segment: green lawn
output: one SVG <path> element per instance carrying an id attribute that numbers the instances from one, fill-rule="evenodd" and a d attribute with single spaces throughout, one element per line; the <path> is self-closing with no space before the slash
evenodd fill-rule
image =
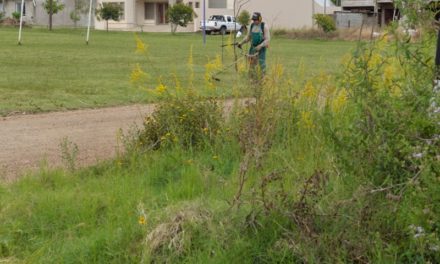
<path id="1" fill-rule="evenodd" d="M 180 34 L 173 36 L 167 33 L 139 33 L 141 39 L 149 45 L 150 63 L 135 52 L 136 44 L 133 32 L 110 32 L 92 31 L 90 45 L 85 45 L 85 29 L 74 30 L 60 29 L 50 32 L 44 29 L 24 29 L 21 47 L 17 45 L 18 29 L 8 28 L 0 28 L 0 116 L 16 112 L 35 112 L 97 107 L 128 104 L 155 100 L 143 90 L 133 87 L 130 82 L 130 74 L 136 63 L 140 63 L 151 76 L 154 83 L 161 75 L 163 80 L 169 80 L 173 73 L 177 75 L 184 85 L 188 74 L 187 63 L 191 46 L 193 46 L 194 69 L 196 74 L 195 86 L 199 87 L 204 81 L 204 66 L 210 58 L 214 58 L 216 54 L 221 54 L 221 36 L 208 36 L 205 47 L 200 34 Z M 351 42 L 319 41 L 302 41 L 276 38 L 272 41 L 268 58 L 269 62 L 280 61 L 288 71 L 295 76 L 300 61 L 304 62 L 306 69 L 310 69 L 306 74 L 312 74 L 324 70 L 335 72 L 338 68 L 341 56 L 348 52 L 355 44 Z M 229 96 L 232 92 L 234 77 L 233 70 L 222 74 L 218 94 Z M 225 53 L 224 65 L 232 63 L 232 56 Z M 152 82 L 146 86 L 155 86 Z"/>

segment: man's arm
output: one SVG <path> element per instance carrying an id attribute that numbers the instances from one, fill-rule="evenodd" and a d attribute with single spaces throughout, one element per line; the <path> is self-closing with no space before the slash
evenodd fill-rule
<path id="1" fill-rule="evenodd" d="M 241 50 L 242 45 L 250 41 L 250 28 L 247 32 L 246 36 L 244 38 L 241 42 L 239 42 L 238 46 Z"/>

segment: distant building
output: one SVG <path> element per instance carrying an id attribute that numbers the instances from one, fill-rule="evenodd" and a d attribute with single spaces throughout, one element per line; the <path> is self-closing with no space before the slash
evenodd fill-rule
<path id="1" fill-rule="evenodd" d="M 348 11 L 352 13 L 362 14 L 365 19 L 369 20 L 373 23 L 376 23 L 380 25 L 385 25 L 396 19 L 400 19 L 400 15 L 398 10 L 394 8 L 393 0 L 341 0 L 341 6 L 343 11 Z M 356 25 L 351 26 L 359 26 L 357 22 Z"/>
<path id="2" fill-rule="evenodd" d="M 338 14 L 337 16 L 337 22 L 341 23 L 341 21 L 338 17 L 344 17 L 344 21 L 347 22 L 351 17 L 351 26 L 359 26 L 362 20 L 357 19 L 362 16 L 364 22 L 377 24 L 381 26 L 387 25 L 394 20 L 399 20 L 401 17 L 400 12 L 394 4 L 394 0 L 341 0 L 341 6 L 344 13 L 345 10 L 345 14 Z M 425 3 L 430 4 L 434 4 L 438 3 L 438 0 L 426 0 Z M 435 5 L 431 7 L 436 8 Z M 350 15 L 349 13 L 353 14 L 355 15 Z"/>
<path id="3" fill-rule="evenodd" d="M 42 26 L 48 26 L 49 17 L 46 11 L 43 6 L 44 0 L 25 0 L 24 3 L 23 17 L 23 21 L 27 24 L 37 25 Z M 53 27 L 74 27 L 74 21 L 70 18 L 70 14 L 75 8 L 75 0 L 60 0 L 65 6 L 63 10 L 53 15 Z M 4 12 L 6 17 L 12 17 L 12 12 L 21 12 L 21 0 L 0 0 L 0 12 Z M 77 22 L 77 26 L 87 26 L 87 14 L 82 14 L 79 21 Z M 89 2 L 88 0 L 83 0 L 88 7 Z"/>
<path id="4" fill-rule="evenodd" d="M 120 21 L 109 21 L 109 29 L 118 30 L 129 30 L 157 32 L 167 32 L 171 30 L 165 15 L 170 6 L 178 2 L 182 2 L 192 7 L 197 15 L 193 23 L 189 24 L 186 28 L 178 27 L 178 31 L 184 31 L 193 32 L 199 30 L 200 23 L 203 19 L 203 0 L 98 0 L 98 4 L 106 2 L 111 2 L 120 4 L 123 10 L 123 15 Z M 292 28 L 313 27 L 313 22 L 312 16 L 316 13 L 323 13 L 332 14 L 341 8 L 334 6 L 330 0 L 258 0 L 252 0 L 241 7 L 241 10 L 246 10 L 251 13 L 255 11 L 261 12 L 266 23 L 273 28 Z M 206 18 L 214 14 L 229 15 L 234 15 L 234 0 L 206 0 Z M 105 21 L 99 21 L 95 20 L 95 29 L 106 29 Z"/>

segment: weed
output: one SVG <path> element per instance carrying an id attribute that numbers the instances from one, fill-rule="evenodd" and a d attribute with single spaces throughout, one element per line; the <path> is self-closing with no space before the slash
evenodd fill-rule
<path id="1" fill-rule="evenodd" d="M 60 144 L 61 154 L 61 158 L 64 164 L 69 171 L 75 171 L 76 167 L 77 158 L 79 149 L 76 143 L 72 142 L 66 137 L 64 137 L 61 142 Z"/>

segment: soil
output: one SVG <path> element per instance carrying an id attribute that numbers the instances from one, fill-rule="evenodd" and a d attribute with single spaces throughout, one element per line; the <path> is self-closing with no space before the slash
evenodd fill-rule
<path id="1" fill-rule="evenodd" d="M 17 115 L 6 117 L 0 119 L 0 179 L 4 181 L 11 181 L 26 173 L 36 171 L 42 166 L 47 166 L 51 168 L 61 167 L 67 162 L 62 157 L 61 142 L 66 141 L 76 145 L 78 150 L 76 163 L 80 166 L 87 166 L 113 157 L 116 153 L 118 132 L 121 128 L 125 134 L 132 126 L 141 124 L 144 116 L 151 113 L 154 109 L 154 105 L 135 105 L 131 106 L 116 107 L 99 109 L 47 113 L 28 115 Z"/>
<path id="2" fill-rule="evenodd" d="M 0 182 L 10 182 L 27 173 L 32 173 L 43 167 L 54 168 L 65 167 L 67 160 L 62 158 L 63 149 L 60 143 L 67 142 L 78 147 L 78 152 L 76 157 L 75 164 L 82 167 L 92 165 L 104 160 L 113 159 L 118 149 L 122 150 L 121 142 L 116 139 L 121 128 L 125 135 L 132 127 L 141 125 L 144 117 L 154 112 L 154 105 L 135 105 L 127 106 L 96 109 L 26 115 L 16 115 L 0 118 Z M 227 100 L 224 104 L 224 114 L 229 113 L 234 100 Z M 247 98 L 239 103 L 247 103 Z"/>

